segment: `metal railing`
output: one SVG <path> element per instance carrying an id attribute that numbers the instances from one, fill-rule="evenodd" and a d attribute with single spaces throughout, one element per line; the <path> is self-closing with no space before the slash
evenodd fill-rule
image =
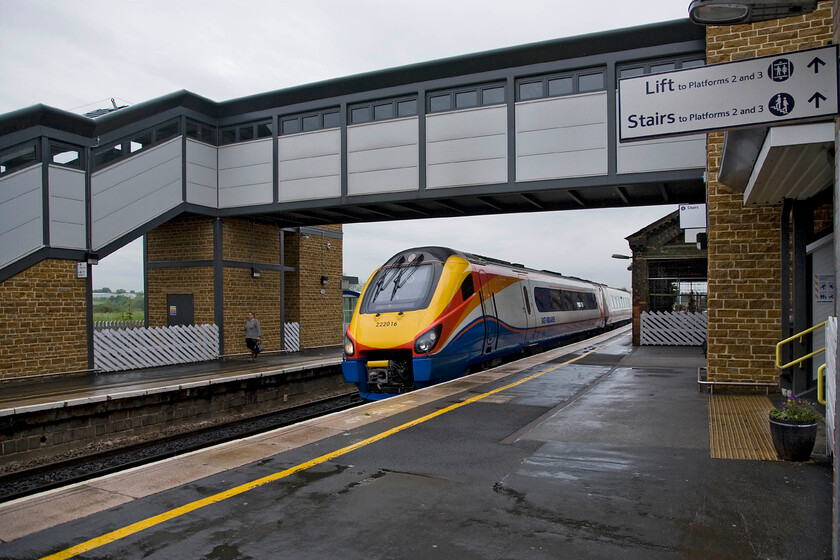
<path id="1" fill-rule="evenodd" d="M 783 365 L 781 363 L 781 350 L 783 345 L 798 339 L 801 342 L 804 336 L 826 325 L 825 321 L 781 341 L 776 346 L 776 351 L 775 364 L 778 369 L 786 369 L 795 365 L 797 365 L 825 351 L 825 347 L 822 348 Z"/>

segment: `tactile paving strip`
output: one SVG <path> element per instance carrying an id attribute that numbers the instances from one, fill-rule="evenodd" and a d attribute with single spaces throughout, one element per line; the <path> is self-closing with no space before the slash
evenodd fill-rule
<path id="1" fill-rule="evenodd" d="M 748 395 L 709 395 L 709 406 L 710 449 L 712 458 L 763 460 L 775 461 L 779 460 L 774 449 L 769 428 L 768 414 L 773 405 L 767 397 Z"/>

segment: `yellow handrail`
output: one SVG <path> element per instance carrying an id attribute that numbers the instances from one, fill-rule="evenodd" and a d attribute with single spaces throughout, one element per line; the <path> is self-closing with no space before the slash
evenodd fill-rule
<path id="1" fill-rule="evenodd" d="M 799 358 L 785 365 L 781 365 L 781 346 L 796 339 L 800 339 L 805 335 L 810 333 L 826 324 L 825 321 L 821 323 L 781 341 L 776 346 L 776 357 L 775 364 L 778 369 L 784 369 L 799 364 L 812 357 L 826 350 L 825 347 Z"/>
<path id="2" fill-rule="evenodd" d="M 826 405 L 825 394 L 825 386 L 824 373 L 826 368 L 826 364 L 824 364 L 818 368 L 817 379 L 818 383 L 817 390 L 817 398 L 818 402 L 822 405 Z"/>

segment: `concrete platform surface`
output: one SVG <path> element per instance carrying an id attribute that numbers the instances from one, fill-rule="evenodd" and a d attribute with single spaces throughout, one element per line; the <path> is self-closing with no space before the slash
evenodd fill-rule
<path id="1" fill-rule="evenodd" d="M 343 350 L 339 347 L 329 347 L 293 353 L 262 354 L 253 363 L 244 358 L 231 358 L 213 361 L 107 373 L 88 373 L 69 376 L 50 376 L 19 378 L 14 380 L 0 381 L 0 410 L 52 403 L 65 403 L 80 399 L 127 392 L 175 389 L 184 383 L 218 380 L 231 380 L 259 373 L 266 375 L 276 374 L 297 369 L 340 364 Z"/>
<path id="2" fill-rule="evenodd" d="M 0 558 L 39 558 L 227 558 L 592 559 L 830 558 L 832 475 L 829 461 L 817 455 L 808 463 L 711 458 L 709 434 L 709 395 L 696 390 L 696 349 L 657 351 L 633 348 L 625 331 L 569 348 L 559 349 L 431 388 L 63 490 L 0 505 Z"/>

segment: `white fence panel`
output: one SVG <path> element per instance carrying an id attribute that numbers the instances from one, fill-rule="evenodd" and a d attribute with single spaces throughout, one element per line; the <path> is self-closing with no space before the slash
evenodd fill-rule
<path id="1" fill-rule="evenodd" d="M 114 328 L 114 326 L 97 323 L 94 333 L 94 366 L 97 370 L 108 372 L 190 363 L 213 360 L 219 358 L 219 329 L 215 324 L 145 328 Z M 297 322 L 284 324 L 284 352 L 300 352 L 300 328 Z"/>
<path id="2" fill-rule="evenodd" d="M 640 335 L 641 345 L 701 346 L 706 338 L 707 328 L 707 314 L 702 312 L 693 313 L 681 312 L 641 312 Z"/>
<path id="3" fill-rule="evenodd" d="M 293 323 L 284 323 L 284 345 L 283 350 L 290 352 L 300 352 L 300 330 L 299 323 L 293 321 Z"/>
<path id="4" fill-rule="evenodd" d="M 96 369 L 107 372 L 212 360 L 219 357 L 219 331 L 216 325 L 182 326 L 123 329 L 106 329 L 94 331 L 94 364 Z"/>
<path id="5" fill-rule="evenodd" d="M 837 370 L 836 365 L 837 337 L 837 317 L 828 317 L 826 322 L 825 331 L 825 350 L 826 368 L 824 373 L 826 381 L 825 388 L 826 412 L 825 416 L 826 426 L 826 452 L 828 456 L 832 456 L 834 447 L 836 419 L 835 403 Z"/>

